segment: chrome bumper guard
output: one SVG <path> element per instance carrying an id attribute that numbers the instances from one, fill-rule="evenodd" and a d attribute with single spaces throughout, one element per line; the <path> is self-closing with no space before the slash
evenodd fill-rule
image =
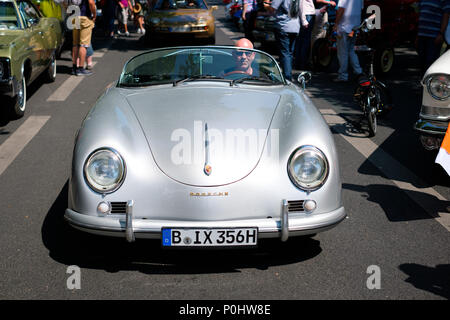
<path id="1" fill-rule="evenodd" d="M 133 200 L 131 200 L 127 202 L 126 215 L 126 232 L 125 230 L 126 240 L 131 243 L 135 241 L 135 237 L 133 227 L 133 204 L 134 204 Z"/>

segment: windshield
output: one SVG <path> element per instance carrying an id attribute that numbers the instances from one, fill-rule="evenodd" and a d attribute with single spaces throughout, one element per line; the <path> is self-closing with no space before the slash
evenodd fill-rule
<path id="1" fill-rule="evenodd" d="M 1 1 L 0 4 L 0 30 L 9 29 L 19 29 L 20 27 L 20 23 L 18 17 L 16 13 L 16 10 L 12 2 L 5 2 Z"/>
<path id="2" fill-rule="evenodd" d="M 228 81 L 233 83 L 242 83 L 258 85 L 277 85 L 284 84 L 284 79 L 276 62 L 272 57 L 260 51 L 244 49 L 233 47 L 178 47 L 151 51 L 137 56 L 128 61 L 120 77 L 119 85 L 125 87 L 136 87 L 172 83 L 176 84 L 187 81 L 199 81 L 203 80 L 214 81 Z"/>
<path id="3" fill-rule="evenodd" d="M 207 7 L 204 2 L 203 0 L 158 0 L 156 4 L 155 5 L 154 9 L 159 10 L 166 10 L 187 9 L 207 9 Z"/>

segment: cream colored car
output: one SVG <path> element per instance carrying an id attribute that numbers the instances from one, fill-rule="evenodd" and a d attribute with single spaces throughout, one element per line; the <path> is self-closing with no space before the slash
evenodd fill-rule
<path id="1" fill-rule="evenodd" d="M 433 63 L 426 72 L 422 80 L 423 90 L 423 97 L 421 110 L 419 115 L 419 119 L 416 123 L 414 128 L 419 132 L 421 142 L 425 149 L 430 150 L 438 149 L 446 132 L 450 118 L 450 49 Z"/>

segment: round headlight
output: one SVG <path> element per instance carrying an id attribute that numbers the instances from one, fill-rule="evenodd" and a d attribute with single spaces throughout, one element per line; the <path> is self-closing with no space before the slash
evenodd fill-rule
<path id="1" fill-rule="evenodd" d="M 123 160 L 119 154 L 119 153 L 111 149 L 98 149 L 91 154 L 86 161 L 84 168 L 84 172 L 87 183 L 94 191 L 101 193 L 109 193 L 113 192 L 119 188 L 123 180 L 125 173 L 125 166 Z"/>
<path id="2" fill-rule="evenodd" d="M 427 80 L 427 85 L 428 91 L 433 98 L 439 100 L 446 100 L 450 95 L 450 79 L 449 75 L 445 75 L 443 74 L 441 75 L 434 75 L 430 76 Z"/>
<path id="3" fill-rule="evenodd" d="M 311 146 L 302 146 L 293 152 L 288 162 L 288 173 L 291 180 L 298 188 L 309 191 L 315 190 L 321 187 L 327 179 L 328 173 L 328 162 L 322 151 L 315 147 Z"/>
<path id="4" fill-rule="evenodd" d="M 157 24 L 161 21 L 160 20 L 159 18 L 151 18 L 151 23 L 156 25 Z"/>

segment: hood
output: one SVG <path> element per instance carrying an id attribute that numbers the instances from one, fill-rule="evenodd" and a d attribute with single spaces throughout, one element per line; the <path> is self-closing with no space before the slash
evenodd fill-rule
<path id="1" fill-rule="evenodd" d="M 162 23 L 166 25 L 173 24 L 178 24 L 197 23 L 198 19 L 202 18 L 203 19 L 208 20 L 210 17 L 209 11 L 204 9 L 189 9 L 185 10 L 177 10 L 176 13 L 158 12 L 156 11 L 151 17 L 157 17 L 161 19 Z"/>
<path id="2" fill-rule="evenodd" d="M 1 30 L 0 33 L 0 48 L 5 47 L 10 47 L 13 43 L 18 37 L 19 36 L 15 31 L 14 33 L 7 30 Z"/>
<path id="3" fill-rule="evenodd" d="M 424 78 L 425 79 L 428 75 L 437 73 L 450 74 L 450 50 L 449 50 L 441 56 L 432 64 L 426 72 Z"/>
<path id="4" fill-rule="evenodd" d="M 245 177 L 255 168 L 262 154 L 273 116 L 280 99 L 278 94 L 260 91 L 220 87 L 206 87 L 189 84 L 184 88 L 174 87 L 141 92 L 128 95 L 127 100 L 137 116 L 158 167 L 168 176 L 175 180 L 185 184 L 197 186 L 216 186 L 232 183 Z"/>

